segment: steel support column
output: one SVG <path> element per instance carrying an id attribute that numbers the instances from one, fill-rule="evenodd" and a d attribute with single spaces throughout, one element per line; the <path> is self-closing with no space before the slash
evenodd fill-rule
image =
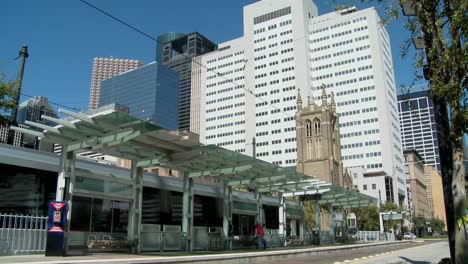
<path id="1" fill-rule="evenodd" d="M 285 196 L 284 198 L 281 192 L 279 195 L 279 203 L 280 201 L 279 208 L 279 235 L 283 237 L 283 246 L 286 246 L 286 234 L 287 236 L 286 229 L 287 231 L 286 226 L 287 223 L 286 218 L 286 201 Z"/>
<path id="2" fill-rule="evenodd" d="M 133 160 L 131 163 L 131 169 L 132 191 L 132 199 L 130 203 L 128 225 L 128 231 L 127 236 L 129 241 L 137 241 L 137 246 L 132 249 L 133 253 L 141 253 L 141 230 L 142 208 L 143 179 L 143 169 L 137 166 L 137 161 Z"/>
<path id="3" fill-rule="evenodd" d="M 321 206 L 320 208 L 319 200 L 316 200 L 315 203 L 315 225 L 316 229 L 321 230 Z"/>
<path id="4" fill-rule="evenodd" d="M 264 221 L 263 216 L 262 196 L 263 195 L 259 192 L 258 188 L 255 188 L 254 196 L 256 200 L 257 209 L 256 216 L 256 223 L 257 223 L 263 226 Z"/>
<path id="5" fill-rule="evenodd" d="M 303 242 L 304 240 L 304 234 L 305 218 L 304 205 L 304 201 L 300 201 L 300 203 L 302 210 L 301 220 L 299 222 L 299 237 Z"/>
<path id="6" fill-rule="evenodd" d="M 66 189 L 64 202 L 65 200 L 68 204 L 67 221 L 65 237 L 65 254 L 67 254 L 69 248 L 68 241 L 68 236 L 70 233 L 70 229 L 72 217 L 72 208 L 73 194 L 75 190 L 75 184 L 76 180 L 75 175 L 75 164 L 76 156 L 74 152 L 70 151 L 66 152 L 65 169 L 66 173 L 65 175 Z"/>
<path id="7" fill-rule="evenodd" d="M 67 164 L 67 156 L 66 145 L 62 145 L 61 153 L 60 155 L 59 166 L 57 182 L 56 192 L 56 196 L 55 200 L 60 201 L 64 201 L 65 197 L 66 187 L 66 180 L 68 171 Z"/>
<path id="8" fill-rule="evenodd" d="M 232 228 L 232 187 L 230 186 L 228 181 L 223 181 L 223 234 L 225 243 L 225 247 L 228 251 L 232 249 L 232 240 L 231 236 L 230 231 Z"/>
<path id="9" fill-rule="evenodd" d="M 194 199 L 193 190 L 193 184 L 194 186 L 193 178 L 190 178 L 188 173 L 184 173 L 183 180 L 183 208 L 182 227 L 182 231 L 185 235 L 186 239 L 185 240 L 185 251 L 191 252 L 193 248 L 193 203 Z"/>
<path id="10" fill-rule="evenodd" d="M 343 217 L 343 228 L 343 236 L 345 236 L 345 243 L 348 244 L 349 244 L 348 227 L 348 222 L 347 215 L 348 217 L 347 210 L 342 207 Z"/>
<path id="11" fill-rule="evenodd" d="M 329 229 L 331 239 L 331 243 L 334 244 L 335 244 L 335 229 L 334 212 L 333 208 L 330 204 L 329 206 L 329 223 L 330 231 Z"/>

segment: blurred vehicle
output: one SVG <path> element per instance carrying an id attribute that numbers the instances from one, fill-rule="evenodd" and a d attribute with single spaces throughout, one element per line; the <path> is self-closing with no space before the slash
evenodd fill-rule
<path id="1" fill-rule="evenodd" d="M 405 239 L 416 239 L 416 235 L 412 233 L 405 233 L 403 237 Z"/>

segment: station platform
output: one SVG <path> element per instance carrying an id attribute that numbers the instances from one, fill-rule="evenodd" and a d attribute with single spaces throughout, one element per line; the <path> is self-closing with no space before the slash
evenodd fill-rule
<path id="1" fill-rule="evenodd" d="M 390 242 L 384 242 L 344 245 L 308 247 L 301 247 L 260 250 L 240 251 L 191 252 L 191 253 L 182 252 L 146 253 L 139 255 L 124 253 L 93 253 L 82 255 L 75 255 L 64 257 L 46 257 L 43 255 L 21 255 L 0 257 L 0 263 L 57 264 L 88 263 L 193 263 L 198 264 L 217 263 L 230 264 L 276 262 L 286 259 L 290 256 L 300 257 L 328 254 L 334 251 L 351 251 L 360 248 L 378 247 L 402 243 L 411 243 L 411 241 L 394 241 Z"/>

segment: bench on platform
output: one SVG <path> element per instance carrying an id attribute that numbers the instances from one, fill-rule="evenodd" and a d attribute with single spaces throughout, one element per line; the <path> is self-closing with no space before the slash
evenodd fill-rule
<path id="1" fill-rule="evenodd" d="M 97 235 L 90 235 L 89 237 L 88 235 L 87 245 L 88 249 L 129 249 L 136 246 L 138 244 L 137 240 L 132 241 L 128 240 L 117 239 L 113 238 L 109 235 L 104 235 L 102 239 L 97 239 Z"/>

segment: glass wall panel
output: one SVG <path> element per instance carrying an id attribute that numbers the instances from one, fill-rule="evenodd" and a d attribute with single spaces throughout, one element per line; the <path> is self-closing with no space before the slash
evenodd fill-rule
<path id="1" fill-rule="evenodd" d="M 112 232 L 119 233 L 125 233 L 127 230 L 128 222 L 129 204 L 128 202 L 114 201 L 113 200 L 112 217 L 113 221 L 112 222 Z"/>
<path id="2" fill-rule="evenodd" d="M 132 190 L 131 185 L 112 182 L 107 182 L 102 180 L 77 176 L 76 179 L 76 187 L 77 191 L 81 190 L 86 191 L 91 191 L 98 192 L 109 193 L 127 196 L 130 196 Z"/>
<path id="3" fill-rule="evenodd" d="M 70 223 L 70 231 L 81 231 L 85 232 L 90 231 L 91 210 L 92 204 L 92 198 L 86 197 L 82 197 L 74 196 L 72 206 L 72 220 Z"/>
<path id="4" fill-rule="evenodd" d="M 129 203 L 115 200 L 105 199 L 86 197 L 74 196 L 73 199 L 72 212 L 71 231 L 94 232 L 119 233 L 125 233 L 127 229 L 128 221 Z"/>
<path id="5" fill-rule="evenodd" d="M 37 215 L 47 215 L 48 209 L 48 202 L 55 199 L 56 184 L 57 178 L 57 172 L 47 171 L 16 166 L 4 164 L 0 164 L 0 212 L 3 213 L 22 214 Z"/>

